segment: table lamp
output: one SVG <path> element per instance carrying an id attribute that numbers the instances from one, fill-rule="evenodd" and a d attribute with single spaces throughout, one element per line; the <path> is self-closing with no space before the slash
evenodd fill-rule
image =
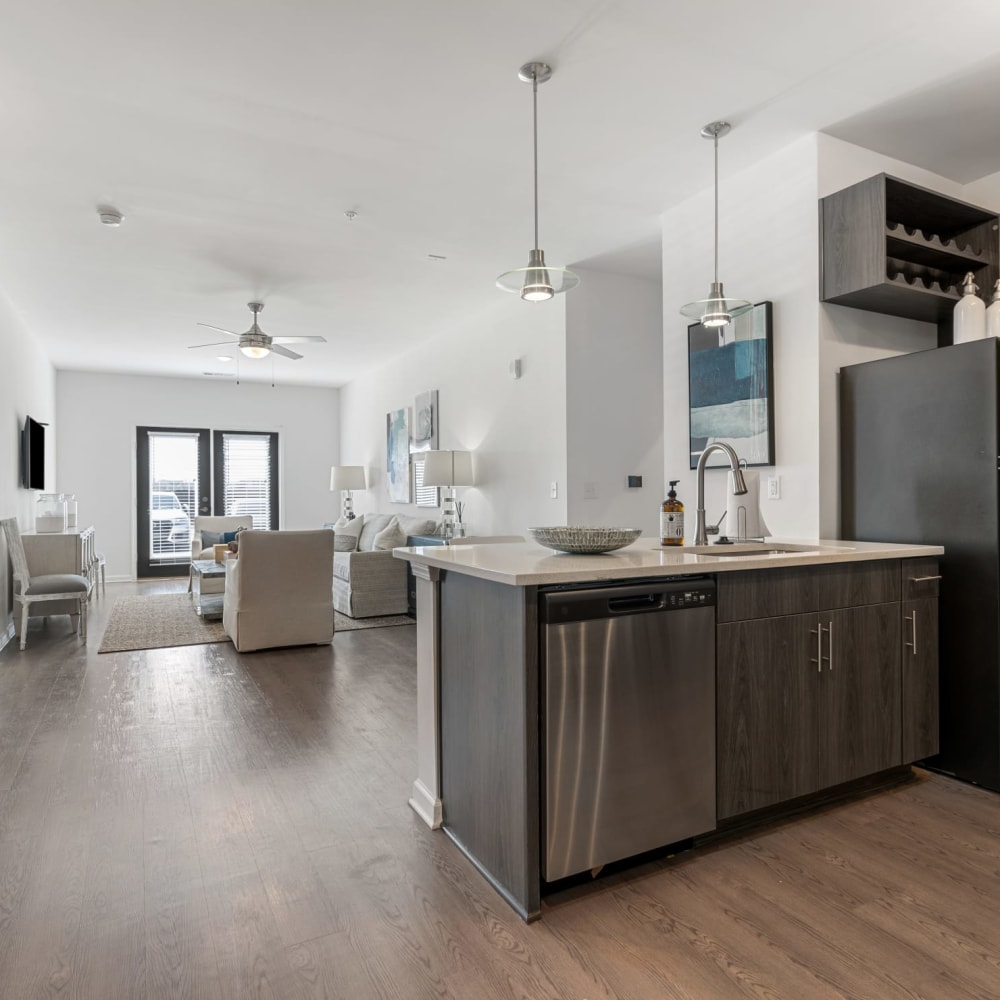
<path id="1" fill-rule="evenodd" d="M 366 490 L 365 468 L 361 466 L 331 466 L 330 491 L 343 491 L 343 506 L 342 515 L 346 521 L 354 518 L 353 505 L 351 492 L 356 489 Z"/>
<path id="2" fill-rule="evenodd" d="M 446 491 L 443 504 L 443 518 L 444 538 L 450 538 L 461 533 L 461 521 L 460 516 L 456 527 L 456 502 L 454 486 L 474 486 L 474 479 L 471 453 L 467 451 L 450 451 L 441 450 L 423 452 L 424 464 L 423 485 L 445 487 Z"/>

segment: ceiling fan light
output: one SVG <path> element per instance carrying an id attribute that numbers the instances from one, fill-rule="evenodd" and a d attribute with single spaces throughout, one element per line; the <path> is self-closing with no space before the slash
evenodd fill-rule
<path id="1" fill-rule="evenodd" d="M 248 358 L 255 359 L 261 359 L 268 356 L 270 349 L 264 346 L 250 344 L 244 345 L 239 348 L 242 354 Z"/>

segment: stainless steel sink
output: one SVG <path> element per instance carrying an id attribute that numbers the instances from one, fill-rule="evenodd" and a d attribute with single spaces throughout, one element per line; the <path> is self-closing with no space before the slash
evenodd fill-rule
<path id="1" fill-rule="evenodd" d="M 853 547 L 839 546 L 828 546 L 801 544 L 736 543 L 729 545 L 683 546 L 680 551 L 692 554 L 710 556 L 718 558 L 749 558 L 776 555 L 812 555 L 853 551 Z"/>

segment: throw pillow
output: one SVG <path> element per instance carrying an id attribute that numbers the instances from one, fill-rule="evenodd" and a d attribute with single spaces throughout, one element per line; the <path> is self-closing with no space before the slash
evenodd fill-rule
<path id="1" fill-rule="evenodd" d="M 222 543 L 223 539 L 221 533 L 204 530 L 201 533 L 202 549 L 212 548 L 214 545 Z"/>
<path id="2" fill-rule="evenodd" d="M 385 527 L 375 535 L 373 542 L 373 550 L 390 550 L 396 547 L 406 546 L 407 534 L 400 525 L 397 517 L 393 516 Z"/>
<path id="3" fill-rule="evenodd" d="M 359 538 L 363 529 L 363 517 L 359 516 L 349 521 L 341 518 L 334 524 L 333 529 L 335 533 L 335 552 L 348 552 L 357 550 Z"/>

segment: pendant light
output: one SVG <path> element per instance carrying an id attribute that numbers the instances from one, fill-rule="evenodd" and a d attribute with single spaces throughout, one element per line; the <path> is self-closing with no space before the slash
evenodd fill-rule
<path id="1" fill-rule="evenodd" d="M 754 305 L 746 300 L 726 298 L 718 274 L 718 140 L 731 130 L 731 125 L 723 121 L 716 121 L 705 126 L 700 133 L 703 138 L 713 139 L 715 168 L 714 185 L 714 278 L 708 298 L 689 303 L 681 308 L 680 312 L 683 316 L 699 321 L 705 328 L 718 328 L 728 325 L 732 319 L 752 309 Z"/>
<path id="2" fill-rule="evenodd" d="M 531 62 L 522 66 L 518 74 L 520 81 L 532 84 L 533 112 L 534 220 L 534 247 L 529 253 L 528 267 L 514 269 L 501 274 L 495 284 L 504 291 L 516 292 L 526 301 L 544 301 L 573 288 L 579 283 L 579 277 L 569 269 L 545 264 L 544 252 L 539 248 L 538 229 L 537 89 L 539 84 L 546 82 L 552 75 L 552 68 L 543 62 Z"/>

